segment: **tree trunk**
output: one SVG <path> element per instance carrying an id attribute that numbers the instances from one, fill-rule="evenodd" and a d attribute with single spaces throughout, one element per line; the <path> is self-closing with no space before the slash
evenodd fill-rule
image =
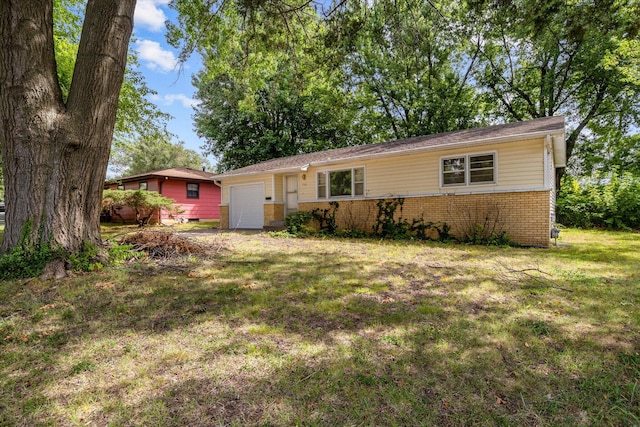
<path id="1" fill-rule="evenodd" d="M 136 0 L 88 0 L 75 69 L 67 103 L 63 101 L 57 77 L 53 39 L 52 0 L 1 0 L 0 5 L 0 37 L 2 44 L 0 51 L 0 133 L 5 184 L 6 219 L 5 230 L 0 252 L 6 252 L 20 243 L 24 230 L 31 230 L 24 237 L 27 242 L 50 241 L 73 253 L 81 250 L 85 242 L 96 244 L 100 243 L 99 220 L 103 184 L 105 178 L 113 132 L 120 88 L 123 80 Z"/>

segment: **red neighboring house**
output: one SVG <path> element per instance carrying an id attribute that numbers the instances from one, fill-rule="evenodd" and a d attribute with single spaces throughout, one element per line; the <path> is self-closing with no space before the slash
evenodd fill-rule
<path id="1" fill-rule="evenodd" d="M 141 190 L 156 191 L 168 198 L 175 200 L 175 205 L 179 205 L 182 212 L 173 218 L 164 208 L 150 221 L 159 223 L 183 219 L 187 221 L 216 220 L 220 219 L 219 208 L 221 197 L 221 189 L 212 179 L 215 174 L 183 167 L 160 170 L 124 177 L 106 182 L 104 189 Z M 117 221 L 122 217 L 125 221 L 135 222 L 135 214 L 129 207 L 122 207 L 113 219 Z"/>

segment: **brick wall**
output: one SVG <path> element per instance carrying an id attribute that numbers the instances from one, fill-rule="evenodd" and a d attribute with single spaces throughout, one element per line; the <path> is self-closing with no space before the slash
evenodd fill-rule
<path id="1" fill-rule="evenodd" d="M 284 221 L 284 204 L 280 203 L 270 203 L 268 204 L 264 204 L 264 225 L 268 225 L 274 221 Z"/>
<path id="2" fill-rule="evenodd" d="M 229 206 L 223 206 L 222 204 L 219 208 L 220 219 L 220 223 L 219 227 L 222 229 L 228 229 L 229 227 Z"/>
<path id="3" fill-rule="evenodd" d="M 531 246 L 549 246 L 550 220 L 550 191 L 532 191 L 527 192 L 493 193 L 469 195 L 451 195 L 405 198 L 401 215 L 410 222 L 415 218 L 424 218 L 425 222 L 446 222 L 451 228 L 451 234 L 457 237 L 462 237 L 466 229 L 480 223 L 498 232 L 505 230 L 510 239 L 520 244 Z M 336 221 L 340 229 L 357 229 L 371 232 L 375 224 L 378 210 L 376 204 L 378 200 L 340 200 L 336 215 Z M 299 203 L 299 210 L 311 211 L 316 208 L 329 209 L 329 202 L 311 202 L 309 203 Z M 400 215 L 399 207 L 395 214 L 396 221 Z M 385 199 L 390 201 L 396 199 Z"/>

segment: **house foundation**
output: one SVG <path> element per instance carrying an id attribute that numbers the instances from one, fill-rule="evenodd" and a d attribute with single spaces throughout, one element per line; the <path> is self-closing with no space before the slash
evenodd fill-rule
<path id="1" fill-rule="evenodd" d="M 393 216 L 396 221 L 401 217 L 411 223 L 415 219 L 423 219 L 425 223 L 448 224 L 450 228 L 450 234 L 461 239 L 471 230 L 480 227 L 490 234 L 506 232 L 509 239 L 521 245 L 529 246 L 548 247 L 550 243 L 551 218 L 550 213 L 550 191 L 535 191 L 450 195 L 441 195 L 422 197 L 409 197 L 403 198 L 402 206 L 398 206 Z M 377 220 L 379 208 L 377 204 L 380 200 L 389 202 L 398 201 L 398 197 L 384 199 L 338 200 L 338 207 L 335 213 L 338 230 L 353 229 L 372 233 Z M 328 202 L 299 202 L 299 210 L 332 209 Z"/>

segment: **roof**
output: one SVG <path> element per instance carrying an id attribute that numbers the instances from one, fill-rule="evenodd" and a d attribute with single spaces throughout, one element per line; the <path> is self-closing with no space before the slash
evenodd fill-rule
<path id="1" fill-rule="evenodd" d="M 178 167 L 176 168 L 171 168 L 152 171 L 134 175 L 119 178 L 109 181 L 125 182 L 138 181 L 151 178 L 172 178 L 181 180 L 210 181 L 215 175 L 214 173 L 182 167 Z"/>
<path id="2" fill-rule="evenodd" d="M 337 163 L 351 160 L 383 156 L 408 154 L 412 152 L 451 149 L 461 146 L 467 146 L 506 142 L 529 137 L 542 137 L 546 135 L 553 135 L 564 134 L 564 116 L 555 116 L 532 120 L 450 132 L 389 141 L 381 143 L 347 147 L 274 159 L 226 172 L 215 176 L 216 180 L 228 177 L 257 174 L 262 173 L 298 170 L 317 165 Z"/>

